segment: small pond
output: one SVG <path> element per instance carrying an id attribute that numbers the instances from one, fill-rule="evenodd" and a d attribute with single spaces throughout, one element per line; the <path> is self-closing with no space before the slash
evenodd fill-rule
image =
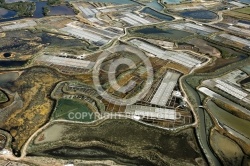
<path id="1" fill-rule="evenodd" d="M 9 19 L 14 17 L 15 15 L 16 17 L 17 12 L 11 10 L 3 9 L 5 8 L 0 8 L 0 19 Z"/>
<path id="2" fill-rule="evenodd" d="M 141 29 L 135 31 L 135 33 L 141 33 L 147 35 L 153 35 L 166 38 L 171 38 L 173 40 L 178 40 L 185 37 L 192 35 L 192 33 L 187 32 L 174 29 L 165 29 L 165 30 L 153 27 L 150 27 Z"/>
<path id="3" fill-rule="evenodd" d="M 72 8 L 69 7 L 65 5 L 60 5 L 58 6 L 50 6 L 49 7 L 50 13 L 49 11 L 48 15 L 73 15 L 75 14 Z M 33 15 L 34 18 L 40 18 L 44 17 L 43 11 L 43 7 L 44 7 L 48 6 L 47 3 L 48 2 L 36 2 L 36 9 Z"/>
<path id="4" fill-rule="evenodd" d="M 47 14 L 52 15 L 75 15 L 75 14 L 72 8 L 69 7 L 64 5 L 60 5 L 58 6 L 53 6 L 49 7 L 50 12 Z"/>
<path id="5" fill-rule="evenodd" d="M 152 9 L 148 7 L 145 8 L 140 12 L 145 13 L 151 15 L 154 17 L 155 17 L 162 20 L 168 21 L 172 21 L 174 18 L 171 16 L 163 14 Z"/>
<path id="6" fill-rule="evenodd" d="M 217 14 L 211 11 L 207 10 L 197 10 L 193 11 L 186 11 L 179 13 L 182 14 L 180 15 L 184 17 L 191 18 L 201 20 L 210 20 L 215 19 L 219 16 Z"/>
<path id="7" fill-rule="evenodd" d="M 4 53 L 3 56 L 6 58 L 11 57 L 11 53 L 7 52 L 8 53 Z"/>

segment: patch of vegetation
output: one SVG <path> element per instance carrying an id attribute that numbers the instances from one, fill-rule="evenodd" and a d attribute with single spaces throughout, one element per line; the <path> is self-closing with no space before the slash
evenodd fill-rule
<path id="1" fill-rule="evenodd" d="M 248 89 L 250 89 L 250 82 L 248 83 L 242 85 L 242 86 Z"/>
<path id="2" fill-rule="evenodd" d="M 34 11 L 35 11 L 35 3 L 33 2 L 24 2 L 20 1 L 20 2 L 9 3 L 5 3 L 5 1 L 4 0 L 0 0 L 0 7 L 10 10 L 16 11 L 19 17 L 20 15 L 20 17 L 27 16 L 32 16 Z"/>
<path id="3" fill-rule="evenodd" d="M 249 8 L 241 8 L 243 9 L 231 10 L 223 12 L 223 16 L 228 16 L 240 19 L 249 20 L 250 20 L 250 13 Z"/>
<path id="4" fill-rule="evenodd" d="M 62 4 L 64 2 L 61 0 L 48 0 L 47 3 L 47 4 L 51 6 L 58 5 Z"/>
<path id="5" fill-rule="evenodd" d="M 97 122 L 94 124 L 80 124 L 59 122 L 55 122 L 43 131 L 45 132 L 55 125 L 61 125 L 59 126 L 65 130 L 59 135 L 64 135 L 56 140 L 45 142 L 51 138 L 47 137 L 42 143 L 36 144 L 30 144 L 28 150 L 28 154 L 39 153 L 56 148 L 68 146 L 71 147 L 83 148 L 95 141 L 98 147 L 104 147 L 117 153 L 120 153 L 130 157 L 135 157 L 140 156 L 140 159 L 147 160 L 154 163 L 151 165 L 198 165 L 193 158 L 200 158 L 202 157 L 194 135 L 194 129 L 190 128 L 176 133 L 149 126 L 127 119 L 111 119 L 101 122 Z M 55 131 L 54 135 L 57 135 L 59 131 Z M 83 158 L 80 154 L 76 156 Z M 77 155 L 79 151 L 74 151 Z M 67 153 L 70 156 L 63 156 L 66 157 L 72 157 Z M 62 156 L 54 156 L 58 158 Z M 85 142 L 88 144 L 81 144 Z"/>
<path id="6" fill-rule="evenodd" d="M 242 8 L 235 10 L 237 12 L 250 15 L 250 7 L 245 7 L 247 8 Z"/>
<path id="7" fill-rule="evenodd" d="M 3 103 L 8 101 L 8 97 L 6 95 L 3 91 L 0 91 L 0 103 Z"/>
<path id="8" fill-rule="evenodd" d="M 245 66 L 249 64 L 250 60 L 250 58 L 247 58 L 247 59 L 231 64 L 219 69 L 214 72 L 206 73 L 199 73 L 191 74 L 187 76 L 182 80 L 186 80 L 187 83 L 194 88 L 198 87 L 203 80 L 211 79 L 222 76 L 223 75 L 229 72 L 234 70 Z"/>
<path id="9" fill-rule="evenodd" d="M 79 10 L 74 7 L 71 3 L 67 2 L 66 5 L 67 6 L 73 9 L 74 13 L 77 14 L 80 12 Z"/>
<path id="10" fill-rule="evenodd" d="M 95 120 L 94 113 L 84 104 L 80 103 L 80 102 L 67 99 L 59 99 L 57 106 L 55 109 L 54 116 L 52 116 L 56 119 L 62 119 L 74 121 L 89 122 Z"/>
<path id="11" fill-rule="evenodd" d="M 15 54 L 14 58 L 11 59 L 14 60 L 18 60 L 18 61 L 30 59 L 34 55 L 39 51 L 40 51 L 46 46 L 49 51 L 56 52 L 65 52 L 71 54 L 76 54 L 78 55 L 84 51 L 88 52 L 97 50 L 98 48 L 93 46 L 82 40 L 78 39 L 71 38 L 67 39 L 64 39 L 62 35 L 49 33 L 47 29 L 41 29 L 44 27 L 39 27 L 36 29 L 27 31 L 23 30 L 19 30 L 6 32 L 6 37 L 4 38 L 0 38 L 0 52 L 11 52 Z M 13 61 L 11 64 L 14 65 Z M 5 63 L 6 61 L 2 62 Z M 15 38 L 15 40 L 12 39 Z"/>
<path id="12" fill-rule="evenodd" d="M 49 119 L 52 108 L 53 110 L 54 102 L 49 97 L 50 92 L 52 87 L 59 81 L 64 78 L 64 77 L 55 71 L 47 68 L 31 68 L 26 70 L 18 80 L 14 81 L 13 84 L 6 84 L 3 88 L 7 89 L 11 89 L 19 94 L 24 104 L 23 107 L 19 107 L 19 109 L 17 109 L 8 117 L 6 121 L 0 121 L 0 128 L 10 132 L 14 140 L 12 143 L 12 148 L 15 154 L 18 155 L 20 150 L 23 145 L 31 135 L 41 127 Z"/>
<path id="13" fill-rule="evenodd" d="M 244 156 L 244 154 L 241 149 L 239 145 L 231 139 L 225 135 L 219 133 L 218 131 L 214 130 L 213 130 L 211 134 L 211 145 L 218 157 L 221 159 L 222 165 L 242 165 L 242 161 Z"/>
<path id="14" fill-rule="evenodd" d="M 240 56 L 244 55 L 248 55 L 245 53 L 240 51 L 240 50 L 233 48 L 228 47 L 230 46 L 224 47 L 226 46 L 219 45 L 216 43 L 217 44 L 209 42 L 208 41 L 208 45 L 209 45 L 216 48 L 217 49 L 221 52 L 222 59 L 223 58 L 231 58 Z"/>
<path id="15" fill-rule="evenodd" d="M 66 156 L 68 156 L 64 158 L 74 158 L 77 156 L 82 159 L 86 159 L 97 158 L 107 159 L 112 160 L 120 164 L 125 165 L 152 165 L 154 164 L 148 161 L 144 160 L 143 160 L 138 157 L 130 157 L 123 154 L 117 153 L 116 152 L 105 148 L 94 146 L 93 147 L 81 148 L 74 148 L 70 147 L 56 148 L 51 150 L 45 151 L 41 154 L 42 153 L 37 154 L 33 154 L 31 155 L 39 156 L 43 155 L 44 156 L 48 156 L 48 155 L 56 157 Z M 90 151 L 91 153 L 91 154 L 89 153 Z"/>
<path id="16" fill-rule="evenodd" d="M 205 120 L 206 132 L 207 138 L 209 141 L 209 136 L 211 131 L 214 126 L 213 120 L 212 119 L 209 114 L 205 111 L 204 110 Z"/>
<path id="17" fill-rule="evenodd" d="M 46 16 L 48 15 L 49 11 L 50 11 L 48 6 L 44 6 L 46 7 L 43 7 L 43 15 Z"/>

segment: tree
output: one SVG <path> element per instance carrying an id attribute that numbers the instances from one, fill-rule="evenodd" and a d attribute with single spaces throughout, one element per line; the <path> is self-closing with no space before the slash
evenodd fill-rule
<path id="1" fill-rule="evenodd" d="M 46 7 L 43 7 L 43 13 L 45 16 L 48 15 L 49 11 L 49 7 L 48 6 L 44 6 Z"/>

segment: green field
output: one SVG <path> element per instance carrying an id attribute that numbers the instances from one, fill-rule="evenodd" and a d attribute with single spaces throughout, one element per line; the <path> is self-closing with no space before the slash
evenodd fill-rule
<path id="1" fill-rule="evenodd" d="M 237 12 L 250 15 L 250 7 L 245 7 L 247 8 L 243 8 L 235 10 Z"/>
<path id="2" fill-rule="evenodd" d="M 53 118 L 56 119 L 61 119 L 73 121 L 88 122 L 95 120 L 95 117 L 93 113 L 86 105 L 81 103 L 81 102 L 76 101 L 67 99 L 59 99 L 57 105 L 53 114 Z"/>

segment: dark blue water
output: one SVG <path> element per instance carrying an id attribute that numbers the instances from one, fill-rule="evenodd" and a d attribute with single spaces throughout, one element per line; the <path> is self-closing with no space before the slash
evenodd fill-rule
<path id="1" fill-rule="evenodd" d="M 17 12 L 11 10 L 1 9 L 0 10 L 0 18 L 6 19 L 11 18 L 15 16 L 16 16 Z M 1 14 L 1 11 L 4 11 L 4 14 Z"/>
<path id="2" fill-rule="evenodd" d="M 50 10 L 49 15 L 75 15 L 75 14 L 72 8 L 67 7 L 69 6 L 59 5 L 61 6 L 54 6 L 50 7 Z"/>
<path id="3" fill-rule="evenodd" d="M 0 8 L 0 19 L 1 21 L 5 21 L 9 19 L 11 19 L 17 15 L 17 12 L 11 10 L 7 10 L 3 8 Z"/>
<path id="4" fill-rule="evenodd" d="M 0 67 L 20 67 L 26 64 L 28 61 L 0 61 Z"/>
<path id="5" fill-rule="evenodd" d="M 203 20 L 207 20 L 216 19 L 218 17 L 217 14 L 208 10 L 197 10 L 195 11 L 187 11 L 181 12 L 181 16 L 195 19 Z"/>
<path id="6" fill-rule="evenodd" d="M 47 2 L 37 2 L 36 5 L 36 9 L 33 15 L 34 18 L 40 18 L 44 17 L 43 12 L 43 7 L 47 6 Z"/>
<path id="7" fill-rule="evenodd" d="M 239 20 L 238 22 L 246 24 L 250 24 L 250 21 L 244 20 Z"/>
<path id="8" fill-rule="evenodd" d="M 159 19 L 167 21 L 172 21 L 174 18 L 170 16 L 160 13 L 148 7 L 147 7 L 143 9 L 142 12 L 153 16 Z"/>
<path id="9" fill-rule="evenodd" d="M 49 6 L 50 13 L 49 11 L 48 15 L 75 15 L 74 11 L 71 8 L 64 5 L 61 5 L 57 6 Z M 34 18 L 40 18 L 44 17 L 43 12 L 43 7 L 48 6 L 47 3 L 48 2 L 37 2 L 36 5 L 36 9 L 33 15 Z"/>
<path id="10" fill-rule="evenodd" d="M 11 53 L 5 53 L 2 55 L 6 58 L 11 57 Z"/>
<path id="11" fill-rule="evenodd" d="M 176 40 L 192 35 L 191 33 L 187 32 L 174 29 L 162 29 L 151 27 L 147 27 L 149 28 L 145 28 L 134 31 L 137 33 L 141 33 L 147 35 L 155 35 L 166 38 L 174 40 Z"/>
<path id="12" fill-rule="evenodd" d="M 0 19 L 0 24 L 1 22 L 12 21 L 19 20 L 24 18 L 26 17 L 11 17 L 13 18 L 4 19 Z"/>
<path id="13" fill-rule="evenodd" d="M 144 28 L 142 29 L 136 30 L 135 32 L 139 33 L 148 34 L 163 33 L 169 33 L 167 31 L 157 28 Z"/>

